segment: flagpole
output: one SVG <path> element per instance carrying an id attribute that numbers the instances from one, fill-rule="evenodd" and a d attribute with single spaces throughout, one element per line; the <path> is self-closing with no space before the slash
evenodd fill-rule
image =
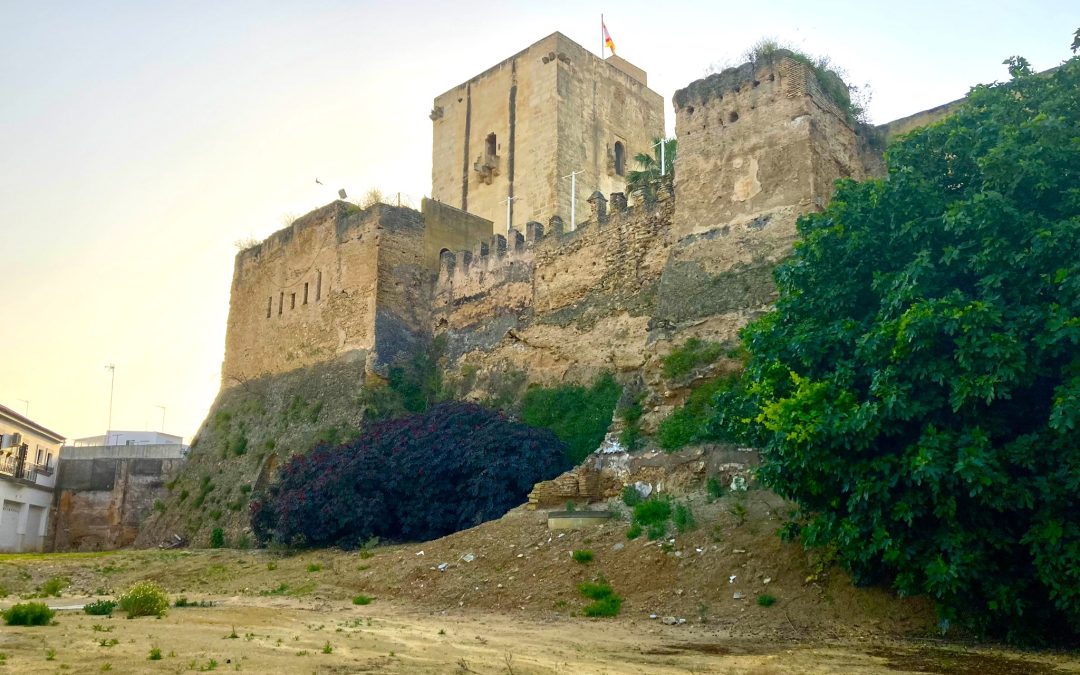
<path id="1" fill-rule="evenodd" d="M 600 55 L 602 60 L 604 57 L 604 52 L 606 44 L 604 33 L 604 18 L 602 13 L 601 16 L 601 22 L 602 26 L 601 35 L 601 53 Z"/>

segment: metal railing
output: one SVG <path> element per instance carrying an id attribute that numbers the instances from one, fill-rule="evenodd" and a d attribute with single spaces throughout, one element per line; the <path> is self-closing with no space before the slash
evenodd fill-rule
<path id="1" fill-rule="evenodd" d="M 39 467 L 29 462 L 24 462 L 20 468 L 17 456 L 0 458 L 0 474 L 30 481 L 35 483 Z"/>

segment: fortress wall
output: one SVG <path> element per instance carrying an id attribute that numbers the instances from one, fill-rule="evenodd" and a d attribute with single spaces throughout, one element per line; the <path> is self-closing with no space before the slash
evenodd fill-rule
<path id="1" fill-rule="evenodd" d="M 471 365 L 486 370 L 514 370 L 527 373 L 529 382 L 589 381 L 601 371 L 639 368 L 647 357 L 648 324 L 663 264 L 673 205 L 670 199 L 661 204 L 615 212 L 602 219 L 596 213 L 575 231 L 563 233 L 549 224 L 547 233 L 539 223 L 530 223 L 526 239 L 513 236 L 505 254 L 495 255 L 492 249 L 445 254 L 435 292 L 435 333 L 446 335 L 452 365 Z"/>
<path id="2" fill-rule="evenodd" d="M 595 190 L 607 195 L 625 190 L 625 175 L 616 174 L 615 142 L 623 143 L 625 173 L 638 168 L 632 157 L 639 153 L 653 154 L 651 146 L 655 139 L 664 137 L 664 98 L 646 86 L 644 75 L 638 79 L 629 74 L 627 70 L 641 71 L 617 56 L 616 64 L 602 60 L 568 38 L 559 35 L 559 51 L 567 57 L 558 61 L 558 95 L 561 102 L 558 120 L 559 164 L 551 176 L 545 178 L 554 189 L 554 199 L 531 211 L 532 218 L 556 214 L 571 223 L 570 180 L 563 178 L 576 171 L 584 171 L 577 178 L 577 218 L 580 223 L 586 220 L 589 212 L 581 207 Z"/>
<path id="3" fill-rule="evenodd" d="M 424 224 L 420 213 L 408 208 L 394 207 L 380 204 L 368 209 L 377 211 L 376 239 L 377 257 L 377 289 L 373 296 L 375 357 L 370 366 L 380 373 L 401 354 L 418 352 L 429 341 L 431 320 L 431 300 L 430 271 L 425 262 L 424 235 Z"/>
<path id="4" fill-rule="evenodd" d="M 371 350 L 374 345 L 375 304 L 378 252 L 378 209 L 362 211 L 340 200 L 306 215 L 262 243 L 239 253 L 235 260 L 222 378 L 225 387 L 267 374 L 280 373 L 321 362 L 354 350 Z"/>
<path id="5" fill-rule="evenodd" d="M 706 321 L 721 339 L 733 339 L 749 319 L 767 310 L 776 295 L 771 275 L 776 264 L 789 255 L 797 235 L 795 224 L 800 214 L 822 208 L 832 193 L 833 180 L 845 176 L 860 178 L 865 174 L 860 158 L 860 142 L 840 112 L 823 93 L 809 67 L 780 55 L 773 62 L 743 65 L 695 82 L 675 94 L 676 126 L 679 143 L 675 182 L 677 197 L 673 226 L 674 243 L 661 284 L 657 320 L 672 325 Z"/>

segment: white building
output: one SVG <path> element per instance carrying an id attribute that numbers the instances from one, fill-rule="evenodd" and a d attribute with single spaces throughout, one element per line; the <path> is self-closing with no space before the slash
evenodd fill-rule
<path id="1" fill-rule="evenodd" d="M 109 430 L 106 435 L 101 435 L 75 439 L 71 445 L 75 447 L 108 446 L 141 445 L 182 445 L 182 437 L 155 431 L 131 431 Z"/>
<path id="2" fill-rule="evenodd" d="M 59 453 L 64 437 L 0 404 L 0 552 L 41 551 L 48 531 Z"/>

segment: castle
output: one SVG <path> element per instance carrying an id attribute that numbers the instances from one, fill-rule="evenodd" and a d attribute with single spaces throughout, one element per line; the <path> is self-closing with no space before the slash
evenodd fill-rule
<path id="1" fill-rule="evenodd" d="M 344 439 L 363 424 L 366 407 L 401 359 L 437 357 L 443 396 L 512 405 L 530 384 L 587 383 L 610 372 L 643 410 L 639 428 L 647 434 L 684 401 L 690 388 L 663 376 L 662 358 L 692 337 L 738 347 L 738 330 L 770 307 L 776 296 L 771 271 L 792 250 L 799 215 L 824 208 L 837 178 L 882 174 L 881 140 L 949 114 L 953 103 L 875 128 L 854 127 L 805 61 L 784 50 L 691 83 L 673 97 L 678 148 L 673 179 L 661 180 L 654 199 L 630 205 L 625 189 L 628 157 L 650 150 L 664 127 L 661 98 L 647 89 L 647 74 L 621 59 L 599 59 L 557 32 L 435 99 L 430 114 L 433 126 L 432 195 L 419 210 L 378 204 L 363 208 L 339 200 L 313 211 L 236 256 L 220 391 L 162 510 L 143 522 L 135 545 L 154 545 L 179 533 L 196 543 L 208 543 L 211 522 L 237 541 L 249 535 L 246 501 L 271 481 L 281 461 L 321 440 Z M 721 356 L 712 372 L 738 369 L 738 360 Z"/>
<path id="2" fill-rule="evenodd" d="M 424 199 L 421 211 L 378 204 L 365 210 L 341 201 L 318 209 L 236 257 L 222 376 L 224 386 L 342 359 L 360 360 L 374 373 L 438 335 L 446 335 L 452 364 L 464 359 L 478 369 L 508 363 L 538 381 L 586 378 L 602 370 L 624 371 L 638 369 L 660 345 L 691 334 L 727 342 L 773 299 L 771 268 L 791 250 L 798 215 L 824 206 L 838 177 L 860 178 L 883 171 L 880 155 L 823 91 L 811 68 L 782 51 L 766 62 L 743 65 L 692 83 L 674 96 L 678 148 L 674 185 L 662 190 L 658 202 L 628 207 L 624 184 L 630 156 L 651 150 L 664 125 L 661 98 L 646 87 L 646 73 L 617 56 L 602 60 L 557 32 L 438 97 L 433 106 L 432 199 Z M 885 134 L 906 124 L 903 120 L 876 131 Z M 576 171 L 576 193 L 571 200 L 569 175 Z"/>

